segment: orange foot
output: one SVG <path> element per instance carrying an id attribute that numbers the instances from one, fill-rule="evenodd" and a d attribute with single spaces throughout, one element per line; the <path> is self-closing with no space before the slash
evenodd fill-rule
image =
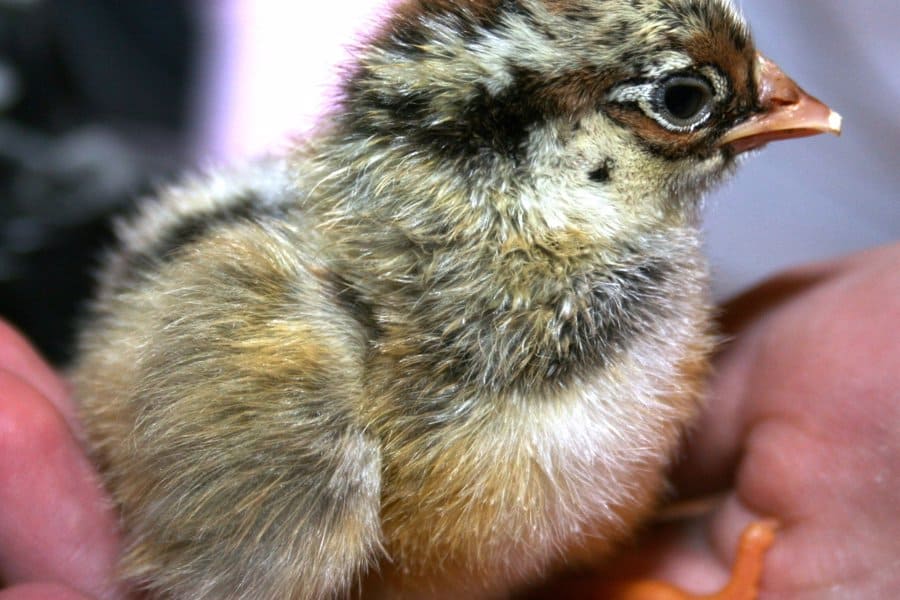
<path id="1" fill-rule="evenodd" d="M 669 584 L 655 581 L 642 581 L 626 583 L 616 586 L 608 597 L 609 600 L 753 600 L 757 598 L 765 553 L 774 541 L 776 525 L 773 521 L 763 521 L 750 524 L 742 534 L 730 581 L 722 590 L 711 595 L 700 596 L 689 594 Z"/>

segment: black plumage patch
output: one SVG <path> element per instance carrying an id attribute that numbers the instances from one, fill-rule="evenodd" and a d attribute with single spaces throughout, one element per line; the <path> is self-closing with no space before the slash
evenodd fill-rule
<path id="1" fill-rule="evenodd" d="M 147 253 L 158 259 L 167 260 L 176 254 L 181 249 L 195 242 L 210 232 L 221 227 L 262 216 L 266 211 L 255 194 L 247 193 L 227 204 L 223 204 L 214 211 L 197 213 L 181 221 L 175 226 L 165 231 Z"/>
<path id="2" fill-rule="evenodd" d="M 507 15 L 529 15 L 528 10 L 517 0 L 413 0 L 402 7 L 375 40 L 374 44 L 386 50 L 404 50 L 421 51 L 423 46 L 430 39 L 429 27 L 438 22 L 448 25 L 465 40 L 470 41 L 487 32 L 493 31 L 499 27 Z"/>
<path id="3" fill-rule="evenodd" d="M 474 46 L 491 33 L 507 27 L 511 16 L 525 20 L 550 40 L 555 34 L 534 21 L 534 15 L 517 0 L 448 1 L 410 2 L 396 18 L 389 22 L 372 44 L 378 51 L 373 62 L 362 60 L 343 85 L 343 109 L 338 118 L 350 139 L 422 150 L 467 168 L 499 159 L 519 162 L 526 158 L 528 137 L 535 128 L 548 119 L 566 115 L 573 116 L 595 106 L 601 81 L 605 76 L 589 65 L 580 65 L 571 72 L 549 75 L 509 61 L 491 82 L 474 78 L 470 72 L 448 70 L 446 79 L 438 84 L 420 82 L 415 64 L 428 61 L 452 67 L 453 57 L 445 54 L 444 38 L 449 28 L 472 53 L 482 52 Z M 412 77 L 395 79 L 398 64 L 407 64 Z M 381 66 L 385 57 L 390 57 L 392 67 L 388 76 Z M 505 83 L 498 89 L 501 74 Z"/>
<path id="4" fill-rule="evenodd" d="M 136 276 L 147 271 L 154 271 L 177 256 L 181 250 L 203 238 L 211 232 L 220 229 L 224 226 L 267 216 L 277 216 L 283 214 L 284 208 L 262 204 L 256 195 L 250 192 L 235 198 L 230 203 L 218 205 L 214 210 L 198 212 L 182 219 L 168 228 L 160 230 L 159 234 L 154 243 L 146 248 L 125 252 L 126 267 L 122 272 Z M 129 281 L 117 281 L 118 287 L 127 287 Z"/>
<path id="5" fill-rule="evenodd" d="M 336 304 L 342 307 L 365 331 L 370 344 L 374 344 L 384 336 L 384 331 L 376 319 L 372 305 L 364 300 L 363 296 L 348 281 L 332 270 L 314 273 L 332 296 Z"/>
<path id="6" fill-rule="evenodd" d="M 600 162 L 601 163 L 588 174 L 590 180 L 599 183 L 605 183 L 609 181 L 614 164 L 614 160 L 607 158 Z"/>
<path id="7" fill-rule="evenodd" d="M 446 106 L 437 109 L 437 97 L 443 90 L 427 88 L 415 90 L 388 88 L 364 68 L 346 86 L 346 105 L 342 120 L 350 134 L 366 139 L 374 138 L 404 142 L 417 147 L 422 147 L 450 160 L 493 159 L 499 157 L 515 160 L 524 158 L 526 141 L 531 129 L 546 118 L 544 109 L 537 100 L 539 95 L 535 87 L 540 80 L 539 74 L 525 69 L 511 67 L 512 80 L 500 93 L 492 94 L 483 83 L 474 83 L 467 97 L 461 97 L 448 115 Z"/>
<path id="8" fill-rule="evenodd" d="M 623 244 L 618 266 L 573 274 L 553 295 L 524 306 L 506 305 L 472 311 L 464 326 L 447 329 L 445 321 L 426 318 L 431 312 L 430 302 L 440 302 L 423 294 L 418 305 L 424 315 L 421 320 L 403 323 L 410 340 L 418 340 L 416 353 L 405 353 L 397 367 L 405 375 L 392 382 L 391 396 L 410 399 L 403 412 L 417 417 L 416 435 L 465 419 L 473 407 L 459 399 L 482 397 L 487 390 L 498 396 L 518 391 L 529 395 L 539 390 L 558 390 L 615 362 L 654 324 L 669 317 L 668 296 L 675 268 L 667 258 L 646 255 L 635 248 Z"/>
<path id="9" fill-rule="evenodd" d="M 640 259 L 630 267 L 623 267 L 607 272 L 592 273 L 576 284 L 587 289 L 587 307 L 583 314 L 573 318 L 562 319 L 555 347 L 541 351 L 540 372 L 532 374 L 547 383 L 566 384 L 573 377 L 607 365 L 630 346 L 631 342 L 639 337 L 648 324 L 667 316 L 659 297 L 659 292 L 671 276 L 672 266 L 661 259 Z"/>

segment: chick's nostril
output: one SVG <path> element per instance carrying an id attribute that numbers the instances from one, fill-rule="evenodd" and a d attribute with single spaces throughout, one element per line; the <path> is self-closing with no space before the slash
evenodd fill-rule
<path id="1" fill-rule="evenodd" d="M 800 98 L 799 95 L 789 97 L 785 96 L 775 96 L 769 99 L 767 106 L 772 108 L 777 107 L 785 107 L 797 104 Z"/>
<path id="2" fill-rule="evenodd" d="M 780 106 L 787 106 L 798 103 L 802 96 L 802 92 L 795 82 L 789 77 L 773 62 L 759 54 L 759 91 L 758 96 L 760 105 L 765 108 Z"/>

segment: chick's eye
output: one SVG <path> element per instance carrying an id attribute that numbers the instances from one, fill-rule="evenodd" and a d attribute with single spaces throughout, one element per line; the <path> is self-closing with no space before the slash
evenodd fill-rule
<path id="1" fill-rule="evenodd" d="M 714 93 L 709 83 L 698 77 L 677 76 L 668 79 L 661 83 L 657 89 L 655 107 L 659 118 L 673 129 L 679 131 L 686 131 L 691 130 L 702 124 L 711 115 Z"/>

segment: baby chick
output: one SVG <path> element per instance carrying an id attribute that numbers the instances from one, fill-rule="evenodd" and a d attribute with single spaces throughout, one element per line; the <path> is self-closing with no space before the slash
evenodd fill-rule
<path id="1" fill-rule="evenodd" d="M 700 253 L 698 216 L 701 194 L 733 169 L 738 154 L 774 139 L 838 130 L 838 117 L 757 54 L 746 26 L 726 0 L 412 0 L 402 3 L 361 49 L 343 84 L 341 104 L 315 134 L 285 157 L 263 160 L 241 171 L 215 174 L 166 190 L 120 229 L 120 247 L 107 259 L 73 374 L 89 447 L 122 514 L 128 542 L 123 572 L 155 598 L 256 599 L 500 597 L 555 570 L 600 559 L 653 510 L 678 436 L 696 414 L 712 342 L 705 262 Z"/>

